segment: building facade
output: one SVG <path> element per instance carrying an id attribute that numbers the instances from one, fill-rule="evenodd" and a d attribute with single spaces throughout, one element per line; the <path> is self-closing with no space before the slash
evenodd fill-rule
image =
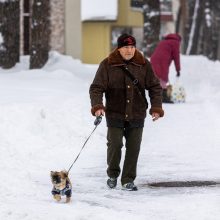
<path id="1" fill-rule="evenodd" d="M 81 53 L 81 60 L 85 63 L 98 63 L 108 55 L 110 51 L 116 47 L 116 42 L 117 38 L 121 33 L 126 32 L 132 34 L 136 37 L 137 41 L 137 48 L 141 49 L 143 40 L 143 17 L 142 10 L 143 0 L 117 0 L 118 7 L 117 10 L 117 15 L 115 20 L 102 19 L 97 19 L 93 18 L 82 21 L 81 26 L 82 27 L 81 44 L 82 48 Z M 161 0 L 161 36 L 166 34 L 175 32 L 175 27 L 176 15 L 178 10 L 179 4 L 179 0 Z M 94 8 L 89 9 L 94 11 L 97 6 L 94 3 Z M 99 1 L 103 3 L 103 0 Z M 83 5 L 80 6 L 83 7 Z"/>
<path id="2" fill-rule="evenodd" d="M 63 54 L 69 55 L 76 59 L 80 59 L 83 63 L 97 64 L 109 54 L 116 46 L 116 42 L 117 38 L 121 33 L 126 32 L 134 35 L 137 40 L 137 47 L 141 50 L 143 39 L 143 16 L 141 8 L 142 0 L 113 0 L 109 3 L 109 0 L 50 0 L 50 46 L 51 50 L 55 50 Z M 33 0 L 20 0 L 20 9 L 21 13 L 20 20 L 20 54 L 28 55 L 29 53 L 31 42 L 30 33 L 31 29 L 30 22 L 32 14 L 32 7 L 31 7 Z M 164 34 L 174 32 L 175 28 L 175 16 L 173 16 L 177 10 L 179 0 L 163 0 L 163 13 L 161 17 L 161 22 L 162 26 L 161 30 L 161 34 Z M 118 5 L 113 10 L 114 17 L 104 17 L 102 14 L 96 17 L 94 11 L 101 12 L 106 8 L 110 11 L 111 9 L 105 6 L 101 10 L 102 4 L 107 4 L 113 3 Z M 94 16 L 90 18 L 84 18 L 87 12 L 94 12 Z M 83 11 L 85 5 L 88 6 L 88 3 L 90 8 Z"/>

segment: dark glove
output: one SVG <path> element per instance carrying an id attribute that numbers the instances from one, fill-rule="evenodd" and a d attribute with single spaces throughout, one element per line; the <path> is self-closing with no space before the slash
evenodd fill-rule
<path id="1" fill-rule="evenodd" d="M 176 75 L 178 77 L 180 77 L 180 72 L 178 71 Z"/>

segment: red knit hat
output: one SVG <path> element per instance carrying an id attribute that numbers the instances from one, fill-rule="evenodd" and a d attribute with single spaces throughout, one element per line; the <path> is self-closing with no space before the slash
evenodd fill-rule
<path id="1" fill-rule="evenodd" d="M 126 34 L 122 34 L 122 35 L 118 37 L 117 41 L 118 45 L 118 49 L 119 48 L 126 46 L 136 46 L 136 40 L 132 35 Z"/>

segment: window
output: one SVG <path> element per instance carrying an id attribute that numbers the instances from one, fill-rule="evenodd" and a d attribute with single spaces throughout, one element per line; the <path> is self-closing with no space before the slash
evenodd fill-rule
<path id="1" fill-rule="evenodd" d="M 161 14 L 163 14 L 172 13 L 172 0 L 160 0 L 160 6 Z M 131 7 L 138 9 L 142 8 L 143 6 L 143 0 L 130 0 L 132 1 L 130 3 Z"/>
<path id="2" fill-rule="evenodd" d="M 172 14 L 172 1 L 170 0 L 160 0 L 161 4 L 160 5 L 161 14 Z"/>
<path id="3" fill-rule="evenodd" d="M 143 4 L 143 0 L 131 0 L 131 7 L 138 8 L 142 8 Z"/>

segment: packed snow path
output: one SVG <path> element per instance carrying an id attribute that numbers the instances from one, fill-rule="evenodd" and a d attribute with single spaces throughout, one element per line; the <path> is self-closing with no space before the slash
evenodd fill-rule
<path id="1" fill-rule="evenodd" d="M 180 81 L 184 86 L 187 93 L 187 102 L 183 104 L 164 104 L 165 117 L 154 123 L 149 116 L 146 120 L 143 139 L 138 166 L 138 175 L 135 182 L 140 190 L 135 192 L 121 191 L 120 180 L 116 190 L 109 190 L 106 186 L 106 132 L 105 119 L 99 126 L 87 144 L 70 173 L 73 189 L 72 202 L 68 204 L 55 202 L 51 196 L 52 185 L 50 181 L 50 171 L 68 169 L 80 150 L 84 142 L 94 127 L 94 119 L 90 114 L 90 104 L 88 90 L 98 65 L 84 65 L 79 61 L 52 52 L 50 60 L 43 70 L 27 70 L 27 57 L 23 58 L 20 64 L 10 70 L 0 70 L 0 166 L 2 183 L 0 189 L 0 219 L 7 220 L 42 220 L 51 219 L 58 220 L 62 219 L 69 220 L 105 220 L 112 219 L 119 220 L 123 219 L 130 220 L 162 220 L 220 220 L 220 189 L 219 185 L 196 187 L 150 187 L 149 183 L 184 181 L 220 181 L 220 175 L 220 119 L 219 115 L 220 103 L 220 79 L 219 75 L 220 63 L 208 61 L 205 57 L 181 56 L 182 68 Z M 171 70 L 171 82 L 175 82 L 175 73 L 172 65 Z"/>

